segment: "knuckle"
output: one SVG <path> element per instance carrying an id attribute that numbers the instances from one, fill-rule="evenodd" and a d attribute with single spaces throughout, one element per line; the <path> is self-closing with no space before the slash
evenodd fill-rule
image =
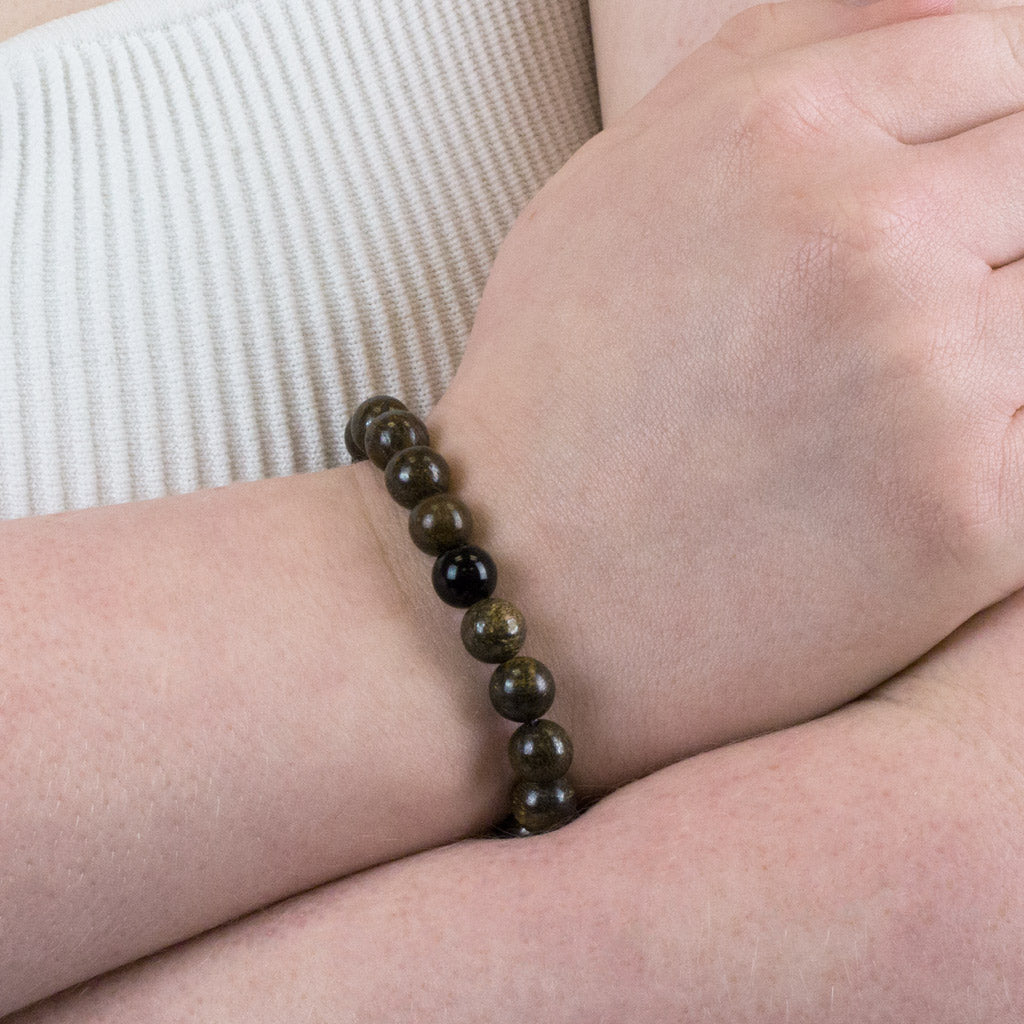
<path id="1" fill-rule="evenodd" d="M 829 139 L 835 120 L 823 87 L 824 83 L 809 64 L 797 65 L 781 59 L 742 68 L 739 88 L 734 89 L 730 123 L 734 142 L 746 159 L 762 161 L 774 157 L 787 160 L 812 150 L 832 149 Z"/>
<path id="2" fill-rule="evenodd" d="M 835 232 L 841 243 L 855 280 L 866 280 L 884 288 L 906 307 L 908 300 L 916 307 L 926 305 L 933 297 L 927 269 L 933 265 L 937 211 L 940 207 L 927 182 L 917 176 L 895 173 L 888 167 L 890 173 L 884 182 L 877 177 L 865 182 L 851 184 L 833 203 Z"/>

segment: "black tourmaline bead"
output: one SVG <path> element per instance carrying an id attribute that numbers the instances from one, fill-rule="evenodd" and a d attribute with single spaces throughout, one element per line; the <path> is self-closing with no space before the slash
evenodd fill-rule
<path id="1" fill-rule="evenodd" d="M 362 449 L 356 447 L 352 432 L 352 420 L 350 419 L 346 425 L 344 433 L 344 441 L 346 449 L 353 463 L 366 460 L 366 456 Z"/>
<path id="2" fill-rule="evenodd" d="M 432 580 L 435 591 L 442 601 L 454 607 L 466 608 L 493 594 L 497 580 L 497 571 L 494 561 L 484 549 L 468 544 L 442 553 L 435 562 L 432 574 Z"/>
<path id="3" fill-rule="evenodd" d="M 523 780 L 513 787 L 511 798 L 513 815 L 518 822 L 532 833 L 547 831 L 565 824 L 576 815 L 575 792 L 567 779 L 560 779 L 549 783 L 535 783 Z"/>
<path id="4" fill-rule="evenodd" d="M 564 729 L 554 722 L 542 719 L 520 726 L 509 740 L 509 755 L 513 770 L 519 779 L 536 783 L 550 783 L 566 775 L 572 763 L 573 747 L 570 738 Z"/>
<path id="5" fill-rule="evenodd" d="M 411 509 L 425 497 L 448 491 L 450 476 L 448 464 L 440 454 L 427 446 L 414 446 L 399 452 L 389 461 L 385 470 L 385 484 L 392 498 L 404 508 Z"/>
<path id="6" fill-rule="evenodd" d="M 366 458 L 365 443 L 365 430 L 370 421 L 385 412 L 392 410 L 405 410 L 406 406 L 399 400 L 393 397 L 384 395 L 377 395 L 366 400 L 357 407 L 346 428 L 346 446 L 353 457 Z"/>
<path id="7" fill-rule="evenodd" d="M 528 722 L 542 717 L 552 705 L 555 695 L 555 684 L 550 670 L 542 663 L 531 657 L 519 656 L 507 661 L 497 667 L 491 676 L 489 692 L 492 705 L 499 714 L 509 720 L 519 722 Z"/>
<path id="8" fill-rule="evenodd" d="M 385 469 L 391 459 L 401 451 L 414 446 L 425 446 L 429 444 L 429 436 L 426 426 L 413 414 L 404 410 L 393 410 L 384 413 L 371 420 L 367 426 L 364 437 L 364 448 L 369 459 L 380 469 Z"/>
<path id="9" fill-rule="evenodd" d="M 412 540 L 421 551 L 436 556 L 449 549 L 468 543 L 472 527 L 472 518 L 468 509 L 459 499 L 447 494 L 439 494 L 424 499 L 417 504 L 410 514 L 409 529 Z"/>
<path id="10" fill-rule="evenodd" d="M 526 624 L 521 612 L 509 602 L 495 598 L 485 598 L 469 608 L 463 618 L 461 626 L 461 638 L 468 653 L 478 660 L 489 663 L 503 662 L 516 655 L 524 643 L 526 632 Z"/>

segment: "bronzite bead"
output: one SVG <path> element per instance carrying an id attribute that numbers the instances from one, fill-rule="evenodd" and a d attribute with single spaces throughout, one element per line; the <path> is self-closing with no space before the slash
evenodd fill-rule
<path id="1" fill-rule="evenodd" d="M 426 497 L 447 491 L 450 483 L 450 471 L 447 463 L 441 455 L 427 446 L 413 446 L 398 452 L 388 463 L 385 470 L 385 485 L 392 498 L 404 508 L 411 509 Z"/>
<path id="2" fill-rule="evenodd" d="M 442 553 L 435 562 L 432 574 L 432 581 L 435 591 L 442 601 L 454 607 L 467 608 L 484 598 L 490 597 L 495 590 L 497 579 L 496 565 L 490 555 L 484 549 L 471 545 L 464 545 Z"/>
<path id="3" fill-rule="evenodd" d="M 350 419 L 346 425 L 344 433 L 344 441 L 346 449 L 353 463 L 365 461 L 367 457 L 361 447 L 356 446 L 352 432 L 352 420 Z"/>
<path id="4" fill-rule="evenodd" d="M 447 494 L 439 494 L 424 499 L 415 506 L 410 515 L 409 529 L 412 540 L 419 549 L 425 553 L 436 556 L 447 550 L 463 545 L 469 540 L 472 528 L 472 518 L 468 508 L 459 499 Z"/>
<path id="5" fill-rule="evenodd" d="M 426 426 L 413 414 L 404 410 L 391 410 L 376 417 L 367 424 L 364 437 L 364 448 L 369 459 L 380 469 L 385 469 L 391 459 L 401 451 L 414 446 L 425 446 L 429 444 L 429 436 Z"/>
<path id="6" fill-rule="evenodd" d="M 543 719 L 521 725 L 509 740 L 509 755 L 513 770 L 518 778 L 534 783 L 550 783 L 565 776 L 571 766 L 573 755 L 573 746 L 567 733 L 559 724 L 548 720 Z"/>
<path id="7" fill-rule="evenodd" d="M 500 839 L 517 838 L 525 838 L 535 834 L 524 827 L 518 822 L 513 814 L 510 813 L 497 824 L 496 824 L 488 835 L 488 838 Z"/>
<path id="8" fill-rule="evenodd" d="M 573 760 L 573 745 L 564 728 L 544 716 L 555 699 L 555 682 L 549 669 L 536 659 L 519 655 L 527 634 L 523 614 L 508 601 L 493 597 L 497 580 L 496 566 L 488 552 L 470 543 L 472 516 L 463 502 L 448 493 L 451 472 L 444 458 L 429 446 L 428 428 L 396 398 L 378 394 L 360 404 L 345 426 L 344 443 L 353 463 L 367 458 L 383 471 L 388 492 L 399 505 L 409 510 L 409 534 L 419 549 L 435 558 L 431 580 L 438 596 L 450 606 L 466 609 L 461 622 L 461 638 L 467 652 L 478 661 L 497 665 L 490 678 L 489 697 L 497 713 L 519 725 L 509 740 L 508 753 L 516 781 L 511 793 L 512 815 L 495 830 L 502 836 L 529 836 L 557 829 L 577 816 L 576 795 L 567 775 Z"/>
<path id="9" fill-rule="evenodd" d="M 499 665 L 492 674 L 489 689 L 490 700 L 496 711 L 505 718 L 517 722 L 528 722 L 542 717 L 550 708 L 555 698 L 555 685 L 552 673 L 543 663 L 531 657 L 517 656 Z"/>
<path id="10" fill-rule="evenodd" d="M 376 395 L 362 402 L 355 410 L 346 428 L 346 446 L 354 459 L 363 459 L 367 457 L 365 449 L 365 430 L 369 423 L 378 416 L 390 410 L 405 410 L 406 406 L 399 399 L 384 395 Z"/>
<path id="11" fill-rule="evenodd" d="M 523 827 L 533 833 L 551 830 L 565 824 L 576 815 L 576 794 L 568 780 L 563 778 L 547 783 L 538 783 L 522 780 L 513 787 L 511 797 L 513 816 Z"/>
<path id="12" fill-rule="evenodd" d="M 521 612 L 509 602 L 494 597 L 484 599 L 471 606 L 464 615 L 461 626 L 461 638 L 468 653 L 478 660 L 489 663 L 503 662 L 518 654 L 525 640 L 526 624 Z"/>

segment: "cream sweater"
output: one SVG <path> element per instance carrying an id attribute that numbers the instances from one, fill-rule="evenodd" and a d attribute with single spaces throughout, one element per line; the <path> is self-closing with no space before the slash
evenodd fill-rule
<path id="1" fill-rule="evenodd" d="M 437 400 L 454 373 L 495 249 L 525 202 L 599 126 L 584 0 L 119 0 L 0 42 L 0 517 L 11 517 L 183 492 L 237 480 L 315 470 L 344 461 L 343 427 L 359 398 L 379 390 L 402 394 L 421 413 Z"/>

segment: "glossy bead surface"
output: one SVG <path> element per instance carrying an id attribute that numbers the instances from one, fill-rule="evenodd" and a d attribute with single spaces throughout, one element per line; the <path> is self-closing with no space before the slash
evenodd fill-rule
<path id="1" fill-rule="evenodd" d="M 550 709 L 555 697 L 555 683 L 550 670 L 542 663 L 531 657 L 517 656 L 499 665 L 491 675 L 489 693 L 492 705 L 501 716 L 512 721 L 525 722 L 540 718 Z"/>
<path id="2" fill-rule="evenodd" d="M 492 595 L 496 587 L 497 573 L 494 561 L 484 549 L 470 545 L 465 545 L 443 552 L 435 562 L 432 574 L 432 583 L 439 598 L 452 607 L 467 608 L 479 601 Z"/>
<path id="3" fill-rule="evenodd" d="M 352 433 L 352 422 L 351 418 L 346 425 L 344 433 L 344 441 L 346 449 L 353 463 L 366 460 L 366 456 L 364 452 L 361 448 L 357 448 Z"/>
<path id="4" fill-rule="evenodd" d="M 461 626 L 461 636 L 464 646 L 470 655 L 478 660 L 489 663 L 503 662 L 518 654 L 525 640 L 526 624 L 521 612 L 509 602 L 496 598 L 487 598 L 472 605 L 464 615 Z"/>
<path id="5" fill-rule="evenodd" d="M 550 830 L 565 824 L 576 815 L 576 800 L 573 788 L 566 778 L 548 783 L 535 783 L 522 780 L 513 787 L 511 799 L 513 815 L 518 822 L 532 833 Z"/>
<path id="6" fill-rule="evenodd" d="M 569 736 L 561 726 L 552 721 L 543 719 L 520 726 L 509 740 L 509 757 L 514 772 L 518 778 L 534 783 L 550 783 L 565 776 L 571 766 L 573 755 L 573 747 Z"/>
<path id="7" fill-rule="evenodd" d="M 526 838 L 535 834 L 519 824 L 515 817 L 510 813 L 490 830 L 484 838 L 493 839 Z"/>
<path id="8" fill-rule="evenodd" d="M 424 499 L 415 506 L 410 515 L 409 531 L 414 544 L 423 552 L 436 556 L 449 549 L 468 543 L 472 528 L 472 518 L 468 508 L 458 499 L 448 494 L 439 494 Z"/>
<path id="9" fill-rule="evenodd" d="M 405 410 L 406 406 L 399 400 L 391 396 L 377 395 L 363 401 L 356 409 L 349 421 L 346 431 L 346 445 L 353 457 L 366 458 L 365 443 L 365 430 L 370 421 L 385 412 L 392 410 Z"/>
<path id="10" fill-rule="evenodd" d="M 450 483 L 450 471 L 447 463 L 441 455 L 427 446 L 414 446 L 399 452 L 388 462 L 385 471 L 385 485 L 392 498 L 404 508 L 411 509 L 423 499 L 429 496 L 447 491 Z"/>
<path id="11" fill-rule="evenodd" d="M 426 426 L 413 414 L 404 410 L 391 410 L 376 417 L 367 424 L 364 437 L 364 448 L 369 459 L 380 469 L 385 469 L 391 459 L 400 452 L 410 447 L 429 445 L 429 436 Z"/>

